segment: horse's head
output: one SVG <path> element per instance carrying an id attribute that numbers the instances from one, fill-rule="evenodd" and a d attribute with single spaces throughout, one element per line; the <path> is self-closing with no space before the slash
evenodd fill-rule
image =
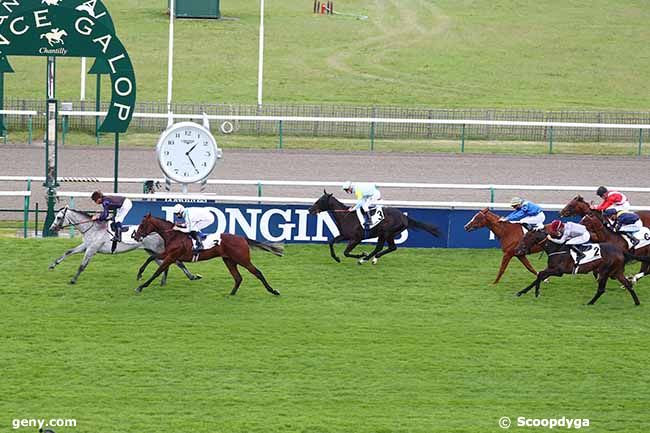
<path id="1" fill-rule="evenodd" d="M 560 212 L 561 217 L 579 216 L 583 216 L 588 213 L 590 209 L 590 205 L 586 202 L 582 196 L 578 195 L 572 199 Z"/>
<path id="2" fill-rule="evenodd" d="M 317 214 L 321 212 L 326 211 L 331 209 L 330 201 L 333 195 L 332 193 L 327 193 L 327 191 L 323 190 L 323 194 L 309 209 L 309 214 Z"/>
<path id="3" fill-rule="evenodd" d="M 57 232 L 62 229 L 67 220 L 66 218 L 69 207 L 67 205 L 62 208 L 57 212 L 53 221 L 49 229 L 49 230 L 53 232 Z"/>
<path id="4" fill-rule="evenodd" d="M 596 232 L 605 228 L 602 222 L 596 215 L 592 214 L 587 214 L 580 220 L 580 224 L 584 225 L 588 231 Z"/>
<path id="5" fill-rule="evenodd" d="M 490 209 L 486 208 L 475 214 L 471 220 L 464 226 L 465 231 L 470 232 L 475 230 L 486 226 L 488 222 L 487 219 L 487 215 Z"/>
<path id="6" fill-rule="evenodd" d="M 530 254 L 533 249 L 537 246 L 542 244 L 546 241 L 547 233 L 544 229 L 538 229 L 527 232 L 517 245 L 514 252 L 516 256 L 520 256 Z"/>
<path id="7" fill-rule="evenodd" d="M 139 225 L 137 230 L 132 235 L 133 239 L 139 242 L 145 237 L 156 230 L 156 227 L 154 223 L 154 219 L 149 212 L 142 220 Z"/>

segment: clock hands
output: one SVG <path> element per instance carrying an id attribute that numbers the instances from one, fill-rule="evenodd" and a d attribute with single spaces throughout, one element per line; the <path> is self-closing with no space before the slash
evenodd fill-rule
<path id="1" fill-rule="evenodd" d="M 188 150 L 185 154 L 188 158 L 194 169 L 197 170 L 195 164 L 189 155 L 194 149 L 199 144 L 197 143 Z"/>

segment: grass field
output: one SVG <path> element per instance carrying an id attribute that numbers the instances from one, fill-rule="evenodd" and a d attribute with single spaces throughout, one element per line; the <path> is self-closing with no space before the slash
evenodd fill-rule
<path id="1" fill-rule="evenodd" d="M 312 1 L 275 0 L 266 5 L 266 36 L 264 90 L 264 103 L 342 103 L 442 107 L 487 107 L 563 109 L 617 109 L 646 110 L 650 84 L 644 75 L 650 55 L 648 19 L 650 14 L 645 2 L 634 0 L 622 2 L 605 1 L 551 0 L 545 2 L 421 0 L 350 0 L 335 3 L 338 11 L 368 15 L 368 20 L 312 14 Z M 231 20 L 177 20 L 174 101 L 183 102 L 257 103 L 257 81 L 259 0 L 222 1 L 222 14 Z M 166 95 L 167 31 L 166 0 L 110 0 L 105 3 L 112 14 L 119 36 L 128 50 L 136 68 L 139 101 L 165 101 Z M 44 99 L 45 59 L 12 57 L 16 74 L 7 74 L 6 87 L 8 97 Z M 79 59 L 59 59 L 58 97 L 63 101 L 79 98 Z M 87 93 L 94 96 L 94 80 L 89 79 Z"/>
<path id="2" fill-rule="evenodd" d="M 403 249 L 387 257 L 377 266 L 357 266 L 352 260 L 337 265 L 328 256 L 325 246 L 288 246 L 284 259 L 257 252 L 253 258 L 282 297 L 269 296 L 257 281 L 247 274 L 237 297 L 228 296 L 232 281 L 221 261 L 190 265 L 205 278 L 189 283 L 174 269 L 167 287 L 152 286 L 136 296 L 134 276 L 145 253 L 96 257 L 74 287 L 66 284 L 81 260 L 75 255 L 50 272 L 47 264 L 74 244 L 75 240 L 0 240 L 2 286 L 0 374 L 0 430 L 9 431 L 13 418 L 76 418 L 78 427 L 61 432 L 269 432 L 495 432 L 501 416 L 536 418 L 589 418 L 589 432 L 647 432 L 650 426 L 647 415 L 650 375 L 646 358 L 650 349 L 647 281 L 637 285 L 642 307 L 634 307 L 628 295 L 613 283 L 595 307 L 584 306 L 595 290 L 590 276 L 566 277 L 544 286 L 541 298 L 512 296 L 532 278 L 514 263 L 499 287 L 490 286 L 501 255 L 495 250 L 451 250 Z"/>

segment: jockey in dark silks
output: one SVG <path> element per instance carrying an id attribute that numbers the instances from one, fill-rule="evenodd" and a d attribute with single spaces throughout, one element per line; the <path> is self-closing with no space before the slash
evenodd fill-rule
<path id="1" fill-rule="evenodd" d="M 629 239 L 633 247 L 637 245 L 640 242 L 634 237 L 634 233 L 637 232 L 643 228 L 642 222 L 637 214 L 628 210 L 622 210 L 617 212 L 615 208 L 609 208 L 602 213 L 609 220 L 610 224 L 615 232 L 625 235 Z"/>
<path id="2" fill-rule="evenodd" d="M 123 222 L 132 206 L 132 202 L 127 198 L 121 196 L 113 195 L 111 196 L 105 195 L 100 191 L 95 191 L 90 198 L 97 204 L 102 205 L 102 213 L 92 217 L 92 220 L 97 221 L 107 221 L 111 219 L 111 211 L 116 211 L 111 226 L 114 231 L 114 235 L 113 242 L 122 242 L 122 228 Z"/>

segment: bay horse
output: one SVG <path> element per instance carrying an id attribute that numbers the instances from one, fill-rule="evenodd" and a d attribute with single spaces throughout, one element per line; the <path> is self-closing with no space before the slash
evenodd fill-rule
<path id="1" fill-rule="evenodd" d="M 138 294 L 173 263 L 179 261 L 186 262 L 208 260 L 220 256 L 236 282 L 230 294 L 235 295 L 242 281 L 242 277 L 236 266 L 242 266 L 262 282 L 267 291 L 274 295 L 281 294 L 271 287 L 260 270 L 252 264 L 250 256 L 250 247 L 254 247 L 278 256 L 283 256 L 283 246 L 279 244 L 262 243 L 242 236 L 226 233 L 222 233 L 219 244 L 200 251 L 198 255 L 194 255 L 192 242 L 187 234 L 173 229 L 173 223 L 154 217 L 148 213 L 142 220 L 137 230 L 134 234 L 134 239 L 139 240 L 154 232 L 163 238 L 165 245 L 164 251 L 159 254 L 157 258 L 162 259 L 162 263 L 150 278 L 135 289 Z"/>
<path id="2" fill-rule="evenodd" d="M 592 213 L 602 219 L 602 213 L 599 211 L 592 210 L 589 202 L 588 204 L 581 195 L 578 195 L 571 200 L 570 200 L 568 204 L 564 206 L 560 212 L 560 217 L 565 217 L 578 216 L 583 217 L 588 214 Z M 650 211 L 635 211 L 642 221 L 643 225 L 650 228 Z"/>
<path id="3" fill-rule="evenodd" d="M 577 273 L 587 273 L 595 271 L 598 277 L 598 289 L 587 305 L 593 305 L 605 291 L 608 278 L 617 279 L 630 294 L 634 302 L 638 306 L 640 302 L 631 282 L 624 276 L 625 261 L 634 259 L 650 263 L 650 258 L 632 255 L 611 243 L 599 243 L 601 258 L 577 267 Z M 540 284 L 543 280 L 552 276 L 560 276 L 574 273 L 574 262 L 569 251 L 570 247 L 547 240 L 548 234 L 546 230 L 535 230 L 527 233 L 520 242 L 516 249 L 516 253 L 527 254 L 536 246 L 541 245 L 548 256 L 547 267 L 538 273 L 536 279 L 529 285 L 515 294 L 520 297 L 535 286 L 535 296 L 538 297 L 540 293 Z"/>
<path id="4" fill-rule="evenodd" d="M 483 227 L 487 227 L 495 236 L 499 241 L 503 254 L 501 264 L 495 280 L 492 284 L 497 284 L 500 280 L 506 269 L 511 259 L 515 256 L 532 274 L 538 274 L 525 255 L 515 254 L 515 249 L 520 241 L 524 236 L 521 224 L 499 221 L 500 216 L 490 211 L 488 207 L 475 214 L 471 220 L 464 226 L 465 231 L 470 232 Z M 542 251 L 542 246 L 535 246 L 531 252 L 534 253 Z"/>
<path id="5" fill-rule="evenodd" d="M 592 214 L 586 214 L 579 223 L 584 225 L 590 233 L 592 241 L 597 242 L 608 242 L 613 244 L 622 250 L 630 252 L 633 251 L 636 256 L 650 257 L 650 244 L 640 248 L 630 249 L 629 244 L 621 234 L 615 232 L 610 228 L 605 226 L 597 217 Z M 642 262 L 640 272 L 631 277 L 631 282 L 634 284 L 650 272 L 650 264 Z"/>
<path id="6" fill-rule="evenodd" d="M 81 273 L 85 270 L 93 256 L 98 253 L 105 254 L 112 254 L 112 234 L 108 232 L 107 223 L 100 221 L 93 221 L 90 214 L 66 206 L 58 210 L 49 229 L 53 232 L 57 232 L 66 227 L 74 227 L 81 233 L 83 240 L 81 244 L 67 251 L 50 265 L 48 269 L 52 270 L 65 259 L 74 254 L 85 253 L 77 272 L 71 280 L 69 284 L 75 284 Z M 117 243 L 114 253 L 122 253 L 142 248 L 151 256 L 142 266 L 138 275 L 140 276 L 150 261 L 155 260 L 157 255 L 164 251 L 164 240 L 156 234 L 144 238 L 139 242 L 134 241 Z M 192 273 L 180 262 L 175 263 L 190 280 L 202 279 L 200 275 Z M 167 278 L 167 270 L 161 280 L 161 285 L 165 285 Z"/>
<path id="7" fill-rule="evenodd" d="M 372 264 L 376 264 L 379 258 L 396 250 L 395 238 L 406 229 L 424 230 L 437 238 L 442 234 L 436 226 L 415 220 L 405 215 L 398 208 L 383 207 L 384 219 L 376 226 L 366 231 L 363 227 L 357 216 L 356 212 L 349 212 L 348 206 L 336 199 L 333 194 L 323 190 L 324 194 L 309 208 L 309 213 L 313 215 L 326 211 L 331 214 L 340 234 L 328 241 L 331 256 L 337 263 L 341 261 L 334 251 L 334 243 L 343 240 L 348 240 L 348 244 L 344 251 L 344 256 L 359 259 L 359 265 L 372 259 Z M 375 249 L 371 253 L 351 254 L 352 250 L 365 239 L 369 239 L 378 237 Z M 389 248 L 381 250 L 386 242 Z"/>

